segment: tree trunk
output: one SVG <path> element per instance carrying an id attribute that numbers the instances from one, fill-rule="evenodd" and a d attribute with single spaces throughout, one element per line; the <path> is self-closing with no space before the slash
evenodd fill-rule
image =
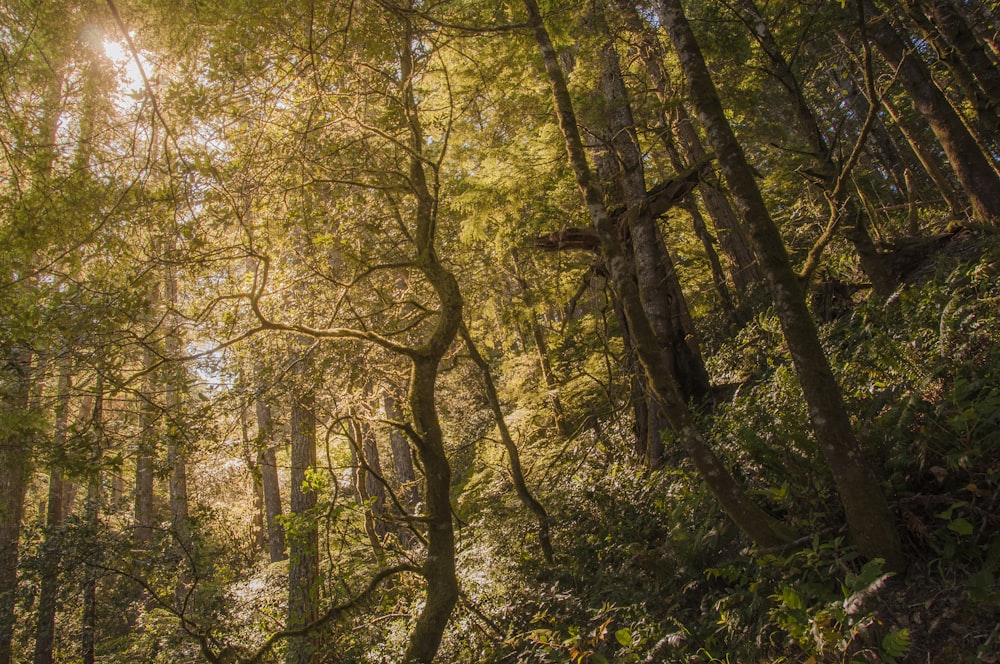
<path id="1" fill-rule="evenodd" d="M 527 324 L 530 328 L 542 376 L 551 404 L 556 427 L 562 437 L 567 438 L 571 433 L 570 428 L 566 420 L 559 393 L 559 385 L 553 370 L 548 347 L 545 338 L 545 333 L 537 317 L 533 292 L 523 274 L 515 251 L 512 255 L 512 260 L 515 278 L 523 296 L 528 310 L 529 319 Z"/>
<path id="2" fill-rule="evenodd" d="M 552 88 L 559 123 L 565 142 L 570 163 L 598 234 L 610 276 L 622 302 L 623 308 L 636 342 L 637 353 L 658 400 L 663 406 L 671 425 L 709 487 L 733 521 L 756 542 L 764 546 L 775 546 L 788 542 L 792 535 L 776 520 L 750 501 L 722 463 L 709 448 L 698 430 L 673 378 L 641 304 L 637 287 L 625 261 L 615 226 L 605 207 L 603 194 L 592 176 L 586 157 L 568 90 L 556 52 L 543 23 L 535 0 L 522 0 Z"/>
<path id="3" fill-rule="evenodd" d="M 316 492 L 307 484 L 308 474 L 316 467 L 316 422 L 314 412 L 314 394 L 312 388 L 302 383 L 294 387 L 290 421 L 291 465 L 290 513 L 295 519 L 295 528 L 286 534 L 289 551 L 288 584 L 288 616 L 286 624 L 288 629 L 301 628 L 316 618 L 319 584 L 318 557 L 318 529 L 314 515 L 306 514 L 315 507 L 317 500 Z M 314 634 L 289 638 L 286 664 L 311 664 L 316 649 Z M 299 356 L 296 361 L 296 376 L 303 382 L 310 381 L 308 356 Z"/>
<path id="4" fill-rule="evenodd" d="M 639 39 L 639 52 L 655 89 L 661 106 L 659 112 L 663 127 L 662 138 L 671 157 L 675 169 L 680 170 L 708 161 L 708 155 L 683 106 L 671 98 L 669 81 L 662 63 L 663 56 L 662 49 L 655 35 L 642 20 L 633 3 L 623 0 L 615 0 L 624 19 Z M 716 177 L 707 171 L 699 181 L 698 190 L 720 238 L 720 243 L 729 263 L 730 275 L 737 292 L 741 297 L 745 297 L 754 284 L 762 280 L 744 231 Z M 674 138 L 679 143 L 686 160 L 680 160 Z"/>
<path id="5" fill-rule="evenodd" d="M 164 298 L 169 309 L 165 319 L 169 327 L 165 343 L 167 365 L 163 371 L 165 395 L 165 409 L 167 424 L 167 458 L 171 471 L 169 482 L 169 500 L 174 547 L 180 561 L 175 594 L 177 599 L 181 601 L 191 582 L 195 561 L 189 559 L 193 554 L 193 545 L 189 512 L 185 442 L 187 422 L 184 416 L 182 399 L 186 368 L 176 359 L 181 355 L 180 329 L 177 314 L 177 284 L 176 269 L 172 263 L 167 266 L 164 278 Z M 171 235 L 167 241 L 167 260 L 172 262 L 176 239 Z"/>
<path id="6" fill-rule="evenodd" d="M 385 520 L 386 508 L 386 492 L 381 480 L 383 476 L 376 438 L 369 422 L 360 418 L 352 408 L 351 427 L 352 449 L 352 464 L 354 468 L 354 481 L 356 498 L 364 513 L 364 526 L 377 559 L 381 562 L 386 558 L 383 538 L 388 531 Z M 366 388 L 366 396 L 370 396 Z"/>
<path id="7" fill-rule="evenodd" d="M 434 290 L 440 303 L 436 324 L 423 344 L 411 355 L 412 367 L 409 398 L 416 444 L 425 475 L 424 515 L 427 532 L 427 551 L 422 571 L 427 587 L 425 603 L 417 619 L 403 661 L 432 664 L 458 596 L 455 556 L 455 544 L 450 497 L 451 471 L 444 447 L 444 439 L 436 406 L 436 381 L 440 362 L 455 338 L 462 321 L 463 301 L 457 280 L 438 260 L 435 248 L 436 200 L 428 184 L 423 153 L 426 147 L 411 79 L 414 72 L 415 59 L 412 50 L 415 36 L 408 28 L 400 43 L 400 53 L 402 106 L 409 131 L 409 183 L 415 198 L 415 263 Z"/>
<path id="8" fill-rule="evenodd" d="M 389 433 L 389 439 L 392 452 L 393 466 L 396 483 L 399 488 L 399 495 L 403 506 L 407 511 L 411 511 L 416 507 L 419 500 L 419 488 L 415 476 L 411 449 L 409 444 L 397 426 L 390 426 Z M 386 419 L 395 422 L 402 422 L 403 415 L 396 399 L 395 385 L 383 390 L 383 403 Z"/>
<path id="9" fill-rule="evenodd" d="M 274 445 L 274 436 L 271 407 L 262 394 L 258 394 L 255 404 L 255 411 L 257 422 L 257 462 L 260 473 L 265 513 L 265 525 L 267 534 L 269 558 L 272 563 L 286 560 L 284 531 L 280 521 L 282 511 L 279 482 Z"/>
<path id="10" fill-rule="evenodd" d="M 739 218 L 735 213 L 728 197 L 717 177 L 712 173 L 703 178 L 699 186 L 699 192 L 716 229 L 721 247 L 728 260 L 731 278 L 740 296 L 746 298 L 763 280 L 763 274 L 753 254 L 749 238 Z M 676 116 L 672 126 L 689 164 L 702 163 L 709 157 L 691 120 L 683 106 L 677 105 Z"/>
<path id="11" fill-rule="evenodd" d="M 15 623 L 14 607 L 16 603 L 17 571 L 19 556 L 19 545 L 26 487 L 30 465 L 30 457 L 33 446 L 34 426 L 29 408 L 32 371 L 32 356 L 28 349 L 4 342 L 5 357 L 0 358 L 0 403 L 4 417 L 3 429 L 0 429 L 0 664 L 12 664 L 12 642 Z"/>
<path id="12" fill-rule="evenodd" d="M 927 121 L 945 152 L 972 207 L 973 216 L 980 222 L 992 226 L 1000 225 L 1000 178 L 981 150 L 976 140 L 968 130 L 945 96 L 934 83 L 927 68 L 917 55 L 908 48 L 885 17 L 877 11 L 871 0 L 849 0 L 848 5 L 856 15 L 865 19 L 868 35 L 890 65 L 897 70 L 900 81 L 912 100 L 915 107 Z"/>
<path id="13" fill-rule="evenodd" d="M 990 131 L 996 132 L 1000 110 L 1000 69 L 980 43 L 972 29 L 952 0 L 919 0 L 933 19 L 936 26 L 949 45 L 971 74 L 982 94 L 980 116 Z"/>
<path id="14" fill-rule="evenodd" d="M 905 139 L 927 175 L 933 182 L 947 205 L 952 215 L 958 215 L 963 207 L 959 197 L 937 163 L 936 158 L 927 151 L 922 141 L 916 136 L 902 117 L 888 95 L 882 95 L 882 104 Z"/>
<path id="15" fill-rule="evenodd" d="M 98 521 L 102 496 L 101 469 L 104 442 L 104 388 L 102 375 L 99 370 L 97 382 L 93 398 L 93 408 L 88 431 L 91 443 L 90 476 L 85 511 L 85 518 L 91 539 L 88 543 L 90 548 L 85 557 L 85 568 L 83 584 L 83 610 L 81 626 L 81 657 L 84 664 L 94 664 L 96 658 L 97 596 L 98 566 L 102 557 L 102 546 L 98 538 Z"/>
<path id="16" fill-rule="evenodd" d="M 61 546 L 59 530 L 63 522 L 63 480 L 61 468 L 54 461 L 50 469 L 47 501 L 45 538 L 42 545 L 43 567 L 38 603 L 34 664 L 52 664 L 56 611 L 61 579 L 59 569 L 61 558 Z M 60 360 L 60 371 L 56 390 L 54 414 L 53 447 L 58 452 L 62 452 L 66 446 L 68 428 L 72 362 L 67 358 Z"/>
<path id="17" fill-rule="evenodd" d="M 807 404 L 815 435 L 838 490 L 852 536 L 864 556 L 885 558 L 888 569 L 901 569 L 904 562 L 895 525 L 882 489 L 879 475 L 857 442 L 837 383 L 829 366 L 813 320 L 806 306 L 801 285 L 790 263 L 782 238 L 768 212 L 741 147 L 731 129 L 697 42 L 684 14 L 679 0 L 658 0 L 656 7 L 661 25 L 666 28 L 676 51 L 701 123 L 716 154 L 725 177 L 749 228 L 759 262 L 767 277 L 780 321 Z"/>
<path id="18" fill-rule="evenodd" d="M 614 45 L 609 40 L 602 49 L 601 64 L 601 84 L 607 122 L 627 211 L 639 293 L 643 308 L 679 388 L 684 401 L 703 405 L 712 391 L 698 343 L 698 333 L 694 327 L 680 283 L 655 219 L 651 214 L 645 181 L 642 155 L 628 98 Z"/>
<path id="19" fill-rule="evenodd" d="M 146 372 L 140 396 L 139 413 L 139 439 L 135 470 L 135 546 L 141 550 L 149 549 L 152 545 L 154 521 L 153 506 L 154 482 L 154 465 L 157 443 L 159 435 L 155 404 L 153 400 L 157 385 L 153 364 L 157 361 L 152 349 L 146 347 L 143 351 L 143 368 Z M 157 295 L 152 296 L 158 300 Z"/>

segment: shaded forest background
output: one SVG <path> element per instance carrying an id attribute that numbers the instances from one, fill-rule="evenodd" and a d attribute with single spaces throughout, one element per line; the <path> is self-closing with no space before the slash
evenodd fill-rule
<path id="1" fill-rule="evenodd" d="M 287 0 L 2 0 L 0 21 L 0 662 L 591 662 L 1000 662 L 1000 627 L 1000 4 L 986 0 L 614 0 L 577 3 L 560 0 Z"/>

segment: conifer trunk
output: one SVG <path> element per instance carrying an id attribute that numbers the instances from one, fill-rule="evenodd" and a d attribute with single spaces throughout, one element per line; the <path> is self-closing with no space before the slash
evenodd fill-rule
<path id="1" fill-rule="evenodd" d="M 405 652 L 404 661 L 431 664 L 435 657 L 449 619 L 458 599 L 452 507 L 450 502 L 451 472 L 436 404 L 436 381 L 441 360 L 454 340 L 462 321 L 463 301 L 456 277 L 438 261 L 435 245 L 436 200 L 429 185 L 423 155 L 425 144 L 411 78 L 414 74 L 413 34 L 408 25 L 400 46 L 402 79 L 401 94 L 409 132 L 409 182 L 416 204 L 414 219 L 415 263 L 435 292 L 440 304 L 436 323 L 423 345 L 413 351 L 409 399 L 417 450 L 425 473 L 424 514 L 427 531 L 427 550 L 422 572 L 426 582 L 426 598 Z"/>

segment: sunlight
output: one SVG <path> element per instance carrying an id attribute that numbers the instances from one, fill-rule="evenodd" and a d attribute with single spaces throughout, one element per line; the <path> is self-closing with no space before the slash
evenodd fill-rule
<path id="1" fill-rule="evenodd" d="M 129 95 L 140 91 L 143 86 L 142 76 L 138 65 L 124 43 L 104 38 L 103 49 L 105 54 L 120 72 L 119 90 L 122 94 Z M 140 50 L 139 58 L 148 77 L 152 75 L 152 66 Z"/>

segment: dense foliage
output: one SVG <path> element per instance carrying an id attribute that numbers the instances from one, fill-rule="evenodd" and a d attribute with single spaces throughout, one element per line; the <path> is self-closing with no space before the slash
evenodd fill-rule
<path id="1" fill-rule="evenodd" d="M 667 662 L 1000 662 L 1000 5 L 994 1 L 751 0 L 535 1 L 8 0 L 0 5 L 0 662 L 492 662 L 621 664 Z"/>

